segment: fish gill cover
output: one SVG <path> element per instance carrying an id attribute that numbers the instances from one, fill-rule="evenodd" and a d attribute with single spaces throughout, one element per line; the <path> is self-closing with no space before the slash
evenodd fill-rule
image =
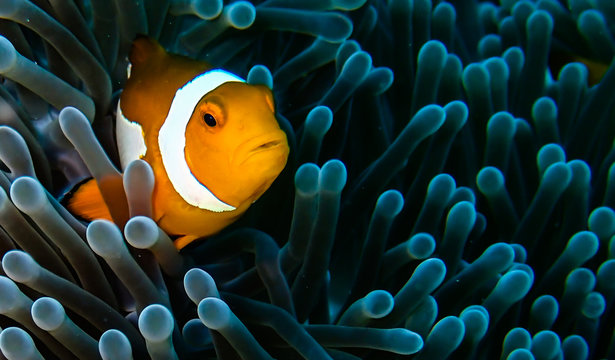
<path id="1" fill-rule="evenodd" d="M 218 0 L 0 0 L 0 161 L 0 250 L 3 255 L 0 282 L 0 350 L 6 359 L 382 359 L 562 359 L 615 358 L 615 146 L 615 66 L 610 65 L 615 49 L 615 4 L 609 0 L 505 0 L 486 2 L 471 0 L 281 0 L 225 2 Z M 179 252 L 151 218 L 152 172 L 146 162 L 135 161 L 121 175 L 112 133 L 117 99 L 126 78 L 127 53 L 136 34 L 148 34 L 170 51 L 207 61 L 274 90 L 278 119 L 292 149 L 287 166 L 268 192 L 234 225 Z M 97 178 L 115 222 L 99 220 L 86 224 L 73 217 L 57 200 L 64 190 L 90 176 Z"/>

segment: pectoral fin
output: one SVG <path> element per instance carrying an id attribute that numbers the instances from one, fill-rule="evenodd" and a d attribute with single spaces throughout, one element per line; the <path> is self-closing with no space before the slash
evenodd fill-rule
<path id="1" fill-rule="evenodd" d="M 192 235 L 191 235 L 186 235 L 178 238 L 174 240 L 174 244 L 177 249 L 180 250 L 195 240 L 196 240 L 200 237 Z"/>

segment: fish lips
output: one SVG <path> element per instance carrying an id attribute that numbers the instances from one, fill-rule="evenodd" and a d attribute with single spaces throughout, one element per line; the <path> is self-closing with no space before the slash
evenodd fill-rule
<path id="1" fill-rule="evenodd" d="M 279 168 L 279 172 L 284 167 L 289 152 L 286 134 L 281 130 L 277 130 L 250 139 L 239 146 L 235 159 L 240 166 L 244 166 L 257 161 L 262 161 L 265 169 L 267 164 L 271 164 L 273 168 Z"/>

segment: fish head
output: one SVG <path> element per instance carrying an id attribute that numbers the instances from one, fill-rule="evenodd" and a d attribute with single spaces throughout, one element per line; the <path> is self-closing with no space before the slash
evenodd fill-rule
<path id="1" fill-rule="evenodd" d="M 273 97 L 270 89 L 265 86 L 248 84 L 241 78 L 222 69 L 213 68 L 205 62 L 167 53 L 155 40 L 141 36 L 134 41 L 129 58 L 131 64 L 129 77 L 120 99 L 119 119 L 130 123 L 134 131 L 118 134 L 118 148 L 126 149 L 123 163 L 141 157 L 152 165 L 159 187 L 170 185 L 183 201 L 179 207 L 187 205 L 214 212 L 230 212 L 238 216 L 268 188 L 285 166 L 289 151 L 286 136 L 277 123 Z M 135 139 L 143 141 L 136 151 L 128 151 L 135 147 Z M 164 199 L 165 206 L 171 203 Z"/>
<path id="2" fill-rule="evenodd" d="M 286 165 L 289 149 L 286 135 L 280 128 L 275 116 L 274 100 L 271 91 L 265 86 L 248 84 L 241 82 L 226 82 L 203 96 L 195 107 L 186 128 L 185 158 L 192 174 L 220 200 L 236 208 L 251 204 L 267 190 Z"/>

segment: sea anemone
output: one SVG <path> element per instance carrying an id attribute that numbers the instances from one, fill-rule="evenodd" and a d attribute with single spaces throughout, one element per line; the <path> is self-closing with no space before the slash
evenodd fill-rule
<path id="1" fill-rule="evenodd" d="M 564 359 L 615 358 L 615 121 L 615 65 L 615 5 L 609 0 L 449 0 L 285 0 L 247 1 L 198 0 L 1 0 L 0 5 L 0 246 L 0 350 L 6 359 L 296 359 Z M 267 192 L 234 225 L 179 251 L 151 218 L 153 178 L 149 164 L 137 160 L 120 174 L 113 130 L 117 98 L 126 80 L 127 52 L 138 33 L 157 39 L 168 50 L 222 67 L 274 90 L 277 120 L 288 137 L 291 152 L 286 168 Z M 97 180 L 114 219 L 84 222 L 65 209 L 60 198 L 72 187 L 90 176 Z"/>

